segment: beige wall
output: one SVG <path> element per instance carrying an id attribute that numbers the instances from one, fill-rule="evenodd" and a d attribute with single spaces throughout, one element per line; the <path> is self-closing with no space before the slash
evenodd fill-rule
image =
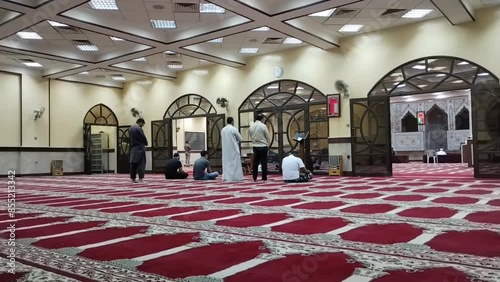
<path id="1" fill-rule="evenodd" d="M 83 147 L 83 119 L 87 112 L 95 105 L 101 103 L 107 106 L 117 115 L 119 123 L 121 124 L 121 117 L 125 116 L 125 111 L 122 110 L 121 89 L 115 88 L 97 86 L 86 84 L 61 81 L 51 81 L 51 147 Z"/>
<path id="2" fill-rule="evenodd" d="M 23 75 L 23 84 L 22 118 L 23 124 L 22 123 L 23 140 L 22 145 L 26 147 L 49 147 L 49 116 L 50 110 L 48 94 L 48 80 L 37 76 L 29 75 Z M 35 121 L 33 111 L 42 107 L 43 106 L 46 110 L 42 117 Z"/>
<path id="3" fill-rule="evenodd" d="M 2 133 L 0 135 L 0 146 L 20 146 L 21 142 L 20 137 L 20 95 L 21 95 L 20 82 L 21 77 L 15 74 L 0 72 L 0 85 L 2 85 L 2 90 L 0 96 L 0 103 L 1 107 L 0 114 L 0 120 L 3 121 Z"/>

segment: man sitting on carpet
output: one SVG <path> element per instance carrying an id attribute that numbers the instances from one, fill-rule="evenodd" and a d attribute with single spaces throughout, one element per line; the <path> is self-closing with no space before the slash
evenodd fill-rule
<path id="1" fill-rule="evenodd" d="M 293 150 L 289 156 L 285 157 L 282 161 L 282 171 L 283 179 L 286 183 L 307 182 L 312 178 L 312 173 L 306 169 L 302 159 L 299 158 L 299 151 Z"/>
<path id="2" fill-rule="evenodd" d="M 215 180 L 216 178 L 219 174 L 217 171 L 213 172 L 212 172 L 211 168 L 210 163 L 206 157 L 207 157 L 208 151 L 204 150 L 200 152 L 201 156 L 202 157 L 198 159 L 194 162 L 193 169 L 193 176 L 195 180 Z M 204 172 L 206 168 L 207 172 Z"/>
<path id="3" fill-rule="evenodd" d="M 180 155 L 177 153 L 175 153 L 173 158 L 167 161 L 167 164 L 165 170 L 165 178 L 168 179 L 185 179 L 188 177 L 188 173 L 184 172 L 182 168 L 182 164 L 180 160 Z"/>

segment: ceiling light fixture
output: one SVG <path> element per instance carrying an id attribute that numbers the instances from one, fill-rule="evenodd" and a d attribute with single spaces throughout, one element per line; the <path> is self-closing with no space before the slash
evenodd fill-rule
<path id="1" fill-rule="evenodd" d="M 435 71 L 440 71 L 445 69 L 448 67 L 442 66 L 438 66 L 440 67 L 435 67 L 431 69 Z"/>
<path id="2" fill-rule="evenodd" d="M 345 33 L 352 32 L 358 32 L 365 26 L 363 25 L 345 25 L 340 29 L 337 31 Z"/>
<path id="3" fill-rule="evenodd" d="M 428 86 L 429 85 L 423 84 L 422 85 L 418 85 L 419 88 L 424 88 Z"/>
<path id="4" fill-rule="evenodd" d="M 268 89 L 279 89 L 279 85 L 275 84 L 276 85 L 271 85 L 266 88 Z"/>
<path id="5" fill-rule="evenodd" d="M 23 62 L 23 64 L 29 67 L 43 67 L 43 65 L 39 64 L 41 63 L 33 62 Z"/>
<path id="6" fill-rule="evenodd" d="M 79 75 L 89 75 L 89 72 L 87 71 L 82 71 L 84 72 L 80 72 Z"/>
<path id="7" fill-rule="evenodd" d="M 176 24 L 175 21 L 169 20 L 151 20 L 151 24 L 153 28 L 160 29 L 172 29 L 176 28 Z"/>
<path id="8" fill-rule="evenodd" d="M 131 61 L 138 62 L 145 62 L 146 60 L 146 58 L 144 57 L 141 57 L 134 59 Z"/>
<path id="9" fill-rule="evenodd" d="M 462 80 L 456 80 L 451 83 L 456 84 L 460 84 L 465 82 Z"/>
<path id="10" fill-rule="evenodd" d="M 300 44 L 303 42 L 300 40 L 295 38 L 289 37 L 287 37 L 283 42 L 283 44 Z"/>
<path id="11" fill-rule="evenodd" d="M 404 101 L 409 102 L 411 102 L 417 100 L 413 98 L 408 98 Z"/>
<path id="12" fill-rule="evenodd" d="M 225 13 L 225 9 L 214 4 L 212 4 L 202 3 L 200 6 L 200 13 Z"/>
<path id="13" fill-rule="evenodd" d="M 92 9 L 101 10 L 119 10 L 117 5 L 116 4 L 115 0 L 91 0 L 89 3 Z"/>
<path id="14" fill-rule="evenodd" d="M 334 9 L 331 9 L 315 13 L 309 15 L 309 16 L 314 17 L 330 17 L 336 10 L 336 8 L 332 8 Z"/>
<path id="15" fill-rule="evenodd" d="M 424 65 L 416 65 L 412 67 L 413 69 L 424 70 L 426 69 L 426 66 Z"/>
<path id="16" fill-rule="evenodd" d="M 98 47 L 95 45 L 76 45 L 75 47 L 81 51 L 94 52 L 99 51 Z"/>
<path id="17" fill-rule="evenodd" d="M 207 41 L 209 43 L 223 43 L 223 37 L 219 38 L 218 38 Z"/>
<path id="18" fill-rule="evenodd" d="M 270 29 L 269 27 L 265 26 L 251 30 L 254 31 L 269 31 Z"/>
<path id="19" fill-rule="evenodd" d="M 182 69 L 183 67 L 183 65 L 181 64 L 171 64 L 167 65 L 168 68 L 173 69 Z"/>
<path id="20" fill-rule="evenodd" d="M 422 18 L 428 15 L 434 11 L 435 10 L 429 9 L 412 9 L 402 16 L 402 18 L 408 18 L 417 19 Z"/>
<path id="21" fill-rule="evenodd" d="M 482 77 L 491 75 L 488 73 L 479 73 L 478 76 L 482 76 Z"/>
<path id="22" fill-rule="evenodd" d="M 241 48 L 239 52 L 239 53 L 244 54 L 254 54 L 258 52 L 259 48 Z"/>
<path id="23" fill-rule="evenodd" d="M 195 70 L 192 72 L 198 75 L 206 75 L 208 74 L 208 70 Z"/>
<path id="24" fill-rule="evenodd" d="M 437 74 L 436 77 L 442 77 L 446 76 L 446 74 Z"/>
<path id="25" fill-rule="evenodd" d="M 401 88 L 406 87 L 406 84 L 401 84 L 397 86 L 397 88 Z"/>
<path id="26" fill-rule="evenodd" d="M 461 65 L 459 66 L 464 65 L 469 65 L 469 62 L 463 61 L 459 63 L 456 65 Z"/>
<path id="27" fill-rule="evenodd" d="M 126 79 L 124 76 L 120 75 L 113 75 L 112 78 L 113 80 L 120 81 L 125 81 Z"/>
<path id="28" fill-rule="evenodd" d="M 47 21 L 51 26 L 56 27 L 68 27 L 68 25 L 61 23 L 53 21 L 49 21 L 51 20 Z"/>
<path id="29" fill-rule="evenodd" d="M 114 41 L 124 41 L 126 40 L 116 37 L 110 36 L 110 39 Z"/>
<path id="30" fill-rule="evenodd" d="M 35 32 L 17 32 L 17 34 L 16 35 L 22 39 L 28 39 L 39 40 L 43 39 L 42 37 Z"/>
<path id="31" fill-rule="evenodd" d="M 171 55 L 175 55 L 176 53 L 176 52 L 168 50 L 169 51 L 165 51 L 164 54 Z"/>

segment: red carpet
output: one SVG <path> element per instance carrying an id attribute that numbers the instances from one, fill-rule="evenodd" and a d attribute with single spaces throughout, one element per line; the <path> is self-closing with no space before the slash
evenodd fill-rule
<path id="1" fill-rule="evenodd" d="M 464 173 L 463 167 L 437 164 L 431 168 L 440 166 L 438 177 L 410 170 L 406 176 L 386 178 L 315 177 L 310 183 L 286 184 L 274 175 L 267 182 L 247 180 L 243 182 L 225 183 L 221 181 L 166 180 L 160 175 L 148 175 L 143 184 L 131 184 L 126 175 L 109 175 L 19 178 L 15 219 L 4 212 L 0 212 L 0 263 L 7 265 L 8 238 L 12 235 L 5 229 L 12 223 L 16 223 L 16 274 L 7 273 L 8 268 L 0 268 L 0 281 L 86 281 L 281 282 L 443 282 L 500 281 L 500 184 L 494 180 L 477 180 Z"/>

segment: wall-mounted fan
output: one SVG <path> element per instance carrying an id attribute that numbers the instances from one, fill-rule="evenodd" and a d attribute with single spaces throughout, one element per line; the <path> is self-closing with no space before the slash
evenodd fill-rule
<path id="1" fill-rule="evenodd" d="M 131 112 L 134 118 L 144 118 L 142 117 L 142 113 L 139 109 L 135 108 L 131 108 Z"/>
<path id="2" fill-rule="evenodd" d="M 341 80 L 337 80 L 335 83 L 335 88 L 339 93 L 343 95 L 343 98 L 349 98 L 350 93 L 349 92 L 349 85 L 345 82 Z"/>
<path id="3" fill-rule="evenodd" d="M 228 104 L 228 100 L 225 98 L 217 98 L 216 103 L 222 107 L 223 108 L 227 108 Z"/>
<path id="4" fill-rule="evenodd" d="M 42 118 L 43 115 L 45 111 L 45 107 L 40 107 L 42 108 L 36 109 L 33 111 L 34 115 L 34 119 L 35 121 L 41 118 Z"/>

